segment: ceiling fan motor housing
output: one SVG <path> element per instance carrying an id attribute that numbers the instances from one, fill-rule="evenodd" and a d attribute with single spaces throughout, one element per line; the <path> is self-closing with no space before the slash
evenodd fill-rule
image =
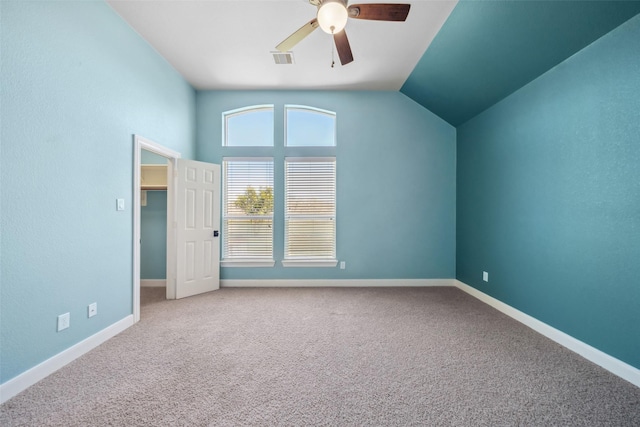
<path id="1" fill-rule="evenodd" d="M 343 30 L 346 25 L 349 14 L 347 10 L 346 3 L 342 0 L 323 0 L 318 7 L 317 15 L 317 19 L 320 26 L 327 34 L 336 34 Z"/>

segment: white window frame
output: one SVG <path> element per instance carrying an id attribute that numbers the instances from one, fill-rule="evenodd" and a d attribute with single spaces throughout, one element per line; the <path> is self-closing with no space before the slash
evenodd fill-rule
<path id="1" fill-rule="evenodd" d="M 285 167 L 285 196 L 284 219 L 285 223 L 284 250 L 284 258 L 281 262 L 283 267 L 336 267 L 338 262 L 336 255 L 337 225 L 336 223 L 337 201 L 336 185 L 337 179 L 337 174 L 336 157 L 285 157 L 284 161 Z M 333 219 L 334 223 L 334 231 L 333 240 L 332 257 L 328 258 L 322 257 L 305 257 L 287 258 L 287 228 L 286 224 L 288 220 L 287 204 L 287 162 L 334 162 L 334 179 L 333 184 L 334 202 L 334 209 L 333 213 L 329 215 L 325 214 L 319 215 L 309 215 L 308 218 L 325 218 L 329 217 Z"/>
<path id="2" fill-rule="evenodd" d="M 335 112 L 314 107 L 302 105 L 288 104 L 284 106 L 284 134 L 285 132 L 284 143 L 285 147 L 305 148 L 316 147 L 322 147 L 327 148 L 332 147 L 336 147 L 337 135 L 337 115 Z M 332 117 L 334 120 L 332 143 L 331 145 L 314 146 L 296 145 L 289 145 L 288 142 L 289 139 L 287 134 L 288 124 L 288 114 L 287 114 L 289 110 L 300 110 L 328 116 Z"/>
<path id="3" fill-rule="evenodd" d="M 221 252 L 223 257 L 220 263 L 222 267 L 272 267 L 276 264 L 273 257 L 274 249 L 274 233 L 275 215 L 273 211 L 270 217 L 272 223 L 271 250 L 271 257 L 224 258 L 224 252 L 227 237 L 226 232 L 225 221 L 231 217 L 227 213 L 226 205 L 227 199 L 227 171 L 226 164 L 229 162 L 266 162 L 271 161 L 275 168 L 274 157 L 223 157 L 223 174 L 222 223 L 223 235 Z M 272 188 L 275 189 L 274 183 L 272 181 Z M 274 196 L 274 211 L 275 209 L 275 194 Z M 247 216 L 242 216 L 242 219 L 247 219 Z M 263 219 L 263 216 L 258 217 Z M 275 180 L 275 176 L 272 178 Z"/>
<path id="4" fill-rule="evenodd" d="M 222 145 L 225 147 L 273 147 L 274 145 L 273 134 L 272 137 L 272 142 L 270 146 L 252 145 L 247 145 L 229 146 L 228 143 L 228 131 L 227 133 L 229 119 L 240 115 L 257 112 L 266 111 L 271 111 L 274 116 L 274 130 L 275 128 L 275 108 L 273 104 L 264 104 L 258 105 L 248 106 L 237 109 L 227 111 L 222 113 Z"/>

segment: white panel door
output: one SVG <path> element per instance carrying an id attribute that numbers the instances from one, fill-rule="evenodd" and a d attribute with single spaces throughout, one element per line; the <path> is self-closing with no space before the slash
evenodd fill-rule
<path id="1" fill-rule="evenodd" d="M 177 245 L 176 282 L 176 298 L 182 298 L 219 289 L 219 267 L 220 251 L 219 240 L 220 208 L 220 165 L 181 159 L 177 159 L 177 212 L 176 241 Z"/>

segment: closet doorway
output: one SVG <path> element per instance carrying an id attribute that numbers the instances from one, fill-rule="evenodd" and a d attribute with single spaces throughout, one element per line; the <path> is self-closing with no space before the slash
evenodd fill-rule
<path id="1" fill-rule="evenodd" d="M 175 254 L 176 249 L 175 230 L 170 225 L 174 223 L 175 209 L 175 194 L 173 172 L 177 161 L 181 154 L 142 137 L 134 135 L 134 185 L 133 198 L 134 202 L 133 263 L 133 305 L 134 323 L 140 320 L 140 285 L 165 286 L 167 299 L 175 299 L 175 279 L 176 275 Z"/>
<path id="2" fill-rule="evenodd" d="M 134 176 L 133 289 L 133 305 L 134 323 L 140 320 L 140 306 L 141 262 L 142 246 L 149 250 L 144 256 L 155 256 L 153 246 L 160 246 L 162 242 L 152 242 L 158 227 L 165 227 L 166 232 L 165 281 L 167 299 L 184 298 L 219 289 L 220 281 L 219 263 L 220 259 L 219 231 L 220 221 L 220 165 L 190 160 L 181 159 L 180 154 L 141 137 L 134 135 Z M 143 241 L 141 212 L 145 196 L 147 207 L 151 201 L 157 210 L 159 206 L 166 211 L 166 217 L 158 218 L 149 235 L 145 232 L 147 242 Z M 161 261 L 156 259 L 145 265 L 145 274 L 160 275 L 163 267 Z M 163 193 L 149 195 L 148 191 L 166 191 L 166 200 Z"/>
<path id="3" fill-rule="evenodd" d="M 140 270 L 141 306 L 145 303 L 145 295 L 144 288 L 154 288 L 153 296 L 160 297 L 159 291 L 162 291 L 162 297 L 165 297 L 167 265 L 167 218 L 168 214 L 167 179 L 167 167 L 168 159 L 164 157 L 143 149 L 141 153 L 141 189 L 140 206 Z"/>

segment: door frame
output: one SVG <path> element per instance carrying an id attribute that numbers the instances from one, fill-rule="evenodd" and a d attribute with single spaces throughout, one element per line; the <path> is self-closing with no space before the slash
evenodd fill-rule
<path id="1" fill-rule="evenodd" d="M 181 158 L 181 154 L 146 138 L 133 134 L 134 153 L 133 176 L 133 273 L 132 295 L 134 323 L 140 321 L 140 256 L 141 224 L 141 162 L 142 150 L 149 151 L 167 158 L 168 175 L 167 184 L 167 257 L 166 286 L 168 299 L 175 299 L 175 267 L 176 252 L 175 231 L 173 225 L 175 221 L 175 186 L 174 172 L 178 158 Z"/>

